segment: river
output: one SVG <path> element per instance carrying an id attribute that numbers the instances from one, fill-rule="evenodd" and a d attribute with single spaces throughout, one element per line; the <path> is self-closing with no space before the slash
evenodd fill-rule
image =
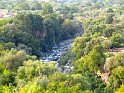
<path id="1" fill-rule="evenodd" d="M 40 58 L 42 59 L 40 60 L 47 61 L 45 62 L 50 61 L 59 61 L 61 57 L 62 54 L 73 46 L 73 43 L 74 39 L 67 39 L 69 40 L 65 40 L 59 43 L 58 45 L 53 47 L 53 50 L 49 51 L 51 52 L 44 53 L 44 56 Z"/>
<path id="2" fill-rule="evenodd" d="M 62 68 L 58 67 L 58 64 L 60 63 L 58 63 L 64 52 L 65 52 L 70 49 L 73 45 L 73 43 L 74 39 L 67 39 L 69 40 L 65 40 L 61 42 L 56 46 L 53 47 L 53 50 L 49 51 L 51 52 L 44 53 L 44 55 L 45 56 L 41 57 L 41 61 L 45 63 L 52 61 L 56 62 L 56 66 L 58 70 L 62 72 L 69 73 L 73 70 L 73 66 L 71 64 L 70 60 L 66 63 L 68 64 L 65 64 L 63 71 Z"/>
<path id="3" fill-rule="evenodd" d="M 74 68 L 72 64 L 71 63 L 72 60 L 68 60 L 67 64 L 64 65 L 64 69 L 62 71 L 62 67 L 61 69 L 58 65 L 61 58 L 64 52 L 65 52 L 70 49 L 73 45 L 74 39 L 79 36 L 82 36 L 83 32 L 82 23 L 80 23 L 80 27 L 78 32 L 75 36 L 75 38 L 71 39 L 65 40 L 61 42 L 57 45 L 52 48 L 54 49 L 49 52 L 45 53 L 42 53 L 45 55 L 41 57 L 41 61 L 45 63 L 48 62 L 52 61 L 56 62 L 56 67 L 57 67 L 59 71 L 67 73 L 70 73 Z"/>

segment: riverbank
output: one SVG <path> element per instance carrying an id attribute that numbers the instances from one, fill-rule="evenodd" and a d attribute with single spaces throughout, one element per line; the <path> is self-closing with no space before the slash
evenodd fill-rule
<path id="1" fill-rule="evenodd" d="M 45 55 L 41 57 L 41 60 L 46 62 L 49 61 L 57 61 L 57 63 L 60 59 L 63 53 L 72 47 L 73 45 L 74 38 L 72 39 L 65 40 L 61 42 L 56 46 L 55 46 L 52 48 L 54 49 L 49 52 L 43 54 Z"/>

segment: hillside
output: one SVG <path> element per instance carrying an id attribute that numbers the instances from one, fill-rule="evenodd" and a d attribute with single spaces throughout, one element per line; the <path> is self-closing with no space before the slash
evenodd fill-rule
<path id="1" fill-rule="evenodd" d="M 45 1 L 41 0 L 16 0 L 15 2 L 11 0 L 0 0 L 0 93 L 124 93 L 124 5 L 123 7 L 124 0 L 49 0 Z"/>

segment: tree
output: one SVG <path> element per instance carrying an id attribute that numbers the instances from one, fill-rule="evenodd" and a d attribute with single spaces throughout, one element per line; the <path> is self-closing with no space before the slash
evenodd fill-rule
<path id="1" fill-rule="evenodd" d="M 116 29 L 110 25 L 106 25 L 106 27 L 103 32 L 104 36 L 107 37 L 111 37 L 114 32 L 115 34 L 116 30 Z"/>
<path id="2" fill-rule="evenodd" d="M 32 8 L 30 9 L 35 10 L 41 10 L 42 9 L 42 5 L 37 1 L 36 1 L 32 4 Z"/>
<path id="3" fill-rule="evenodd" d="M 32 48 L 32 54 L 34 54 L 38 56 L 40 56 L 40 50 L 42 50 L 41 43 L 42 45 L 42 42 L 44 39 L 46 35 L 46 31 L 45 24 L 42 17 L 38 15 L 34 14 L 19 14 L 21 15 L 17 15 L 14 20 L 15 25 L 16 23 L 17 30 L 15 33 L 14 31 L 15 37 L 14 37 L 16 45 L 19 45 L 17 44 L 21 43 L 27 46 Z"/>
<path id="4" fill-rule="evenodd" d="M 114 12 L 112 8 L 110 8 L 106 11 L 109 13 L 110 13 Z"/>
<path id="5" fill-rule="evenodd" d="M 43 9 L 43 14 L 48 14 L 53 13 L 53 8 L 50 4 L 46 3 L 43 5 L 42 11 Z"/>
<path id="6" fill-rule="evenodd" d="M 17 0 L 17 5 L 19 5 L 15 8 L 18 10 L 30 10 L 30 6 L 27 0 Z"/>
<path id="7" fill-rule="evenodd" d="M 123 83 L 124 85 L 124 67 L 122 66 L 118 66 L 118 67 L 113 69 L 111 74 L 109 78 L 109 82 L 111 87 L 114 89 L 119 88 Z"/>
<path id="8" fill-rule="evenodd" d="M 10 42 L 6 43 L 5 44 L 5 48 L 9 50 L 13 49 L 11 48 L 16 48 L 16 45 L 14 43 Z"/>
<path id="9" fill-rule="evenodd" d="M 21 88 L 20 89 L 18 92 L 23 93 L 29 93 L 27 92 L 35 93 L 39 93 L 44 90 L 41 89 L 43 89 L 42 86 L 43 85 L 39 85 L 43 83 L 39 83 L 39 79 L 37 78 L 35 79 L 34 80 L 34 81 L 26 83 L 26 85 L 25 85 Z"/>
<path id="10" fill-rule="evenodd" d="M 15 74 L 14 73 L 7 70 L 5 70 L 1 73 L 0 74 L 0 85 L 5 86 L 3 85 L 8 86 L 11 84 L 12 85 L 16 85 L 15 80 Z"/>
<path id="11" fill-rule="evenodd" d="M 105 62 L 105 58 L 104 51 L 103 47 L 99 45 L 95 45 L 88 55 L 87 54 L 84 58 L 84 67 L 88 68 L 90 72 L 91 71 L 94 71 L 95 73 L 99 70 L 102 71 L 103 70 L 103 66 Z"/>
<path id="12" fill-rule="evenodd" d="M 119 87 L 115 93 L 123 93 L 124 91 L 124 84 L 122 84 L 120 88 Z"/>
<path id="13" fill-rule="evenodd" d="M 44 75 L 48 76 L 52 74 L 56 71 L 56 67 L 55 67 L 54 63 L 43 63 L 37 60 L 38 61 L 29 60 L 27 61 L 26 61 L 22 64 L 25 66 L 20 66 L 18 70 L 17 75 L 18 80 L 22 80 L 29 81 L 33 79 L 35 78 L 33 77 L 37 77 L 43 75 Z"/>
<path id="14" fill-rule="evenodd" d="M 102 43 L 103 48 L 106 49 L 110 49 L 111 43 L 111 41 L 109 40 L 104 40 Z"/>
<path id="15" fill-rule="evenodd" d="M 119 66 L 124 66 L 124 53 L 118 53 L 118 54 L 114 56 L 109 59 L 107 65 L 106 66 L 106 70 L 110 71 L 115 68 L 117 68 Z"/>
<path id="16" fill-rule="evenodd" d="M 90 37 L 88 36 L 84 36 L 84 35 L 81 37 L 77 37 L 74 42 L 74 46 L 73 46 L 72 50 L 74 53 L 76 59 L 79 59 L 82 55 L 83 57 L 84 51 L 85 46 L 86 48 L 86 41 L 87 43 L 90 39 Z"/>
<path id="17" fill-rule="evenodd" d="M 25 51 L 21 50 L 22 51 L 18 51 L 15 49 L 11 49 L 9 52 L 5 53 L 6 54 L 2 57 L 2 61 L 0 63 L 3 64 L 4 67 L 9 70 L 14 71 L 16 72 L 18 68 L 18 67 L 23 65 L 23 61 L 27 60 L 32 57 L 26 55 Z"/>
<path id="18" fill-rule="evenodd" d="M 112 24 L 113 20 L 113 14 L 109 14 L 107 15 L 106 16 L 105 23 L 108 24 Z"/>
<path id="19" fill-rule="evenodd" d="M 72 87 L 76 85 L 80 88 L 78 89 L 85 90 L 90 90 L 91 89 L 91 85 L 87 78 L 84 77 L 80 74 L 72 74 L 70 80 L 71 78 L 70 82 L 70 86 L 72 86 Z"/>
<path id="20" fill-rule="evenodd" d="M 121 47 L 121 43 L 122 45 L 124 43 L 124 39 L 123 34 L 115 33 L 114 33 L 110 39 L 112 43 L 112 47 Z"/>
<path id="21" fill-rule="evenodd" d="M 0 56 L 5 55 L 3 54 L 7 51 L 5 51 L 5 47 L 3 43 L 0 43 Z"/>
<path id="22" fill-rule="evenodd" d="M 62 36 L 64 40 L 70 38 L 74 37 L 76 34 L 78 29 L 78 25 L 75 21 L 67 19 L 63 22 L 62 27 L 63 31 L 63 35 Z"/>
<path id="23" fill-rule="evenodd" d="M 32 55 L 32 48 L 27 46 L 23 44 L 19 44 L 17 47 L 17 50 L 26 50 L 24 51 L 30 55 Z"/>

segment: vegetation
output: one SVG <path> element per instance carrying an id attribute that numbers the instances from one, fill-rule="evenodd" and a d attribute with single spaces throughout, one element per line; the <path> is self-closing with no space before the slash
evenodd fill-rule
<path id="1" fill-rule="evenodd" d="M 0 93 L 123 93 L 124 91 L 124 20 L 124 11 L 123 0 L 64 0 L 60 1 L 56 0 L 48 0 L 47 2 L 40 0 L 35 1 L 31 0 L 5 0 L 0 0 L 0 9 L 8 9 L 17 14 L 13 16 L 8 18 L 0 18 Z M 66 40 L 71 38 L 75 38 L 72 48 L 64 53 L 58 63 L 58 68 L 56 62 L 51 61 L 47 62 L 40 60 L 40 58 L 44 52 L 48 52 L 52 50 L 54 46 L 59 44 L 62 40 Z M 66 65 L 67 62 L 73 66 L 73 70 L 69 73 L 65 73 L 58 70 L 60 66 L 61 68 Z M 83 36 L 78 36 L 81 32 L 83 28 Z"/>

